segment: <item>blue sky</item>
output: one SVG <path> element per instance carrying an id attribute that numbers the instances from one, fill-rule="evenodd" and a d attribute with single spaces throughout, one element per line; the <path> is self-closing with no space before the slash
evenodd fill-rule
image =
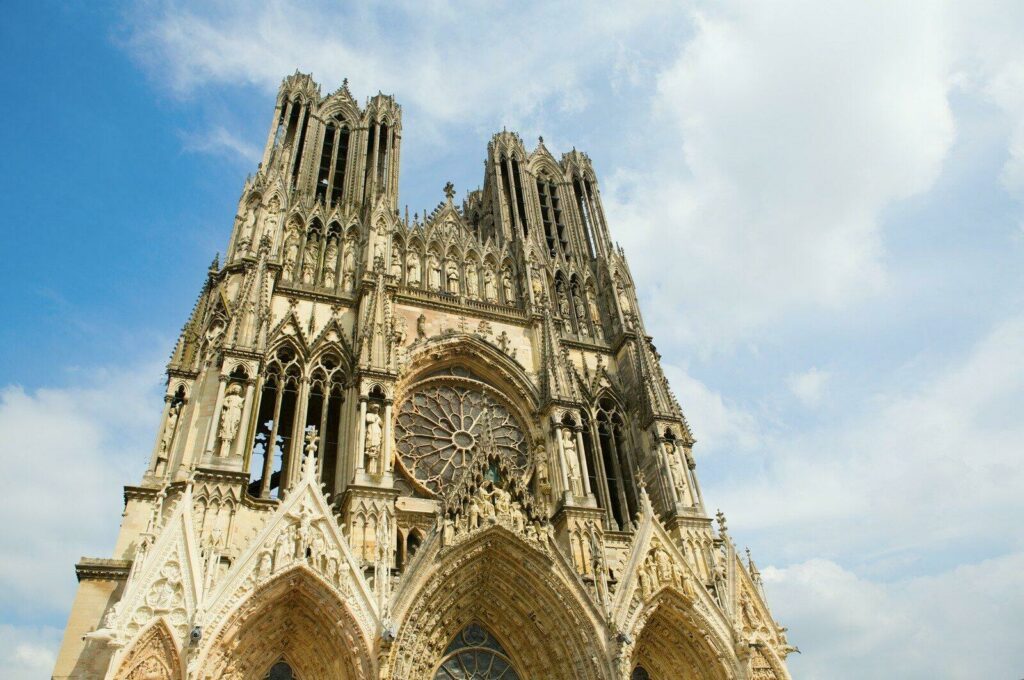
<path id="1" fill-rule="evenodd" d="M 707 502 L 726 511 L 736 541 L 750 546 L 765 576 L 772 609 L 803 653 L 790 658 L 799 678 L 1018 677 L 1024 670 L 1024 548 L 1018 523 L 1024 512 L 1024 85 L 1024 13 L 1018 3 L 727 2 L 712 3 L 524 4 L 403 3 L 375 8 L 276 1 L 257 8 L 233 3 L 20 3 L 7 9 L 0 31 L 8 120 L 0 134 L 7 161 L 0 168 L 8 206 L 1 238 L 5 323 L 0 329 L 0 458 L 11 480 L 0 504 L 5 525 L 0 566 L 0 660 L 17 678 L 47 675 L 75 588 L 72 564 L 81 555 L 109 555 L 120 510 L 120 485 L 137 481 L 155 432 L 163 365 L 215 252 L 224 248 L 242 183 L 259 158 L 280 77 L 299 67 L 330 91 L 345 77 L 360 100 L 380 90 L 395 94 L 404 109 L 400 202 L 419 212 L 438 203 L 447 180 L 461 192 L 479 185 L 489 135 L 505 126 L 560 153 L 576 146 L 593 157 L 612 231 L 630 257 L 648 324 L 699 442 L 695 452 Z"/>

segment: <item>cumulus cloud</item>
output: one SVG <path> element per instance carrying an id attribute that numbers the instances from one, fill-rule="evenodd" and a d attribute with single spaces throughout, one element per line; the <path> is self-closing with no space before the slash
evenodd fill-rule
<path id="1" fill-rule="evenodd" d="M 820 402 L 826 385 L 831 376 L 829 372 L 813 367 L 807 371 L 789 376 L 787 380 L 787 385 L 791 392 L 806 406 L 811 407 L 815 406 Z"/>
<path id="2" fill-rule="evenodd" d="M 638 169 L 623 169 L 608 182 L 608 212 L 653 303 L 678 309 L 668 330 L 692 344 L 713 344 L 744 337 L 791 312 L 810 307 L 834 308 L 879 292 L 886 283 L 880 213 L 893 202 L 927 190 L 936 179 L 955 132 L 948 101 L 949 59 L 938 9 L 897 3 L 817 3 L 794 0 L 778 4 L 728 2 L 693 14 L 697 33 L 658 78 L 652 127 L 661 138 L 660 152 Z"/>
<path id="3" fill-rule="evenodd" d="M 784 546 L 775 545 L 779 558 L 794 559 L 813 553 L 882 573 L 896 567 L 916 569 L 926 557 L 982 546 L 991 551 L 1017 532 L 1017 518 L 1024 513 L 1024 470 L 1020 465 L 1020 442 L 1024 440 L 1024 355 L 1024 316 L 998 323 L 961 358 L 925 368 L 926 377 L 910 384 L 893 383 L 844 418 L 798 432 L 775 431 L 763 437 L 763 464 L 745 473 L 735 472 L 726 483 L 706 491 L 705 495 L 728 509 L 737 527 L 759 532 L 761 542 L 785 534 Z"/>
<path id="4" fill-rule="evenodd" d="M 790 669 L 795 677 L 824 680 L 901 678 L 906 680 L 944 678 L 971 680 L 975 678 L 1018 677 L 1024 660 L 1018 632 L 1024 627 L 1024 610 L 1018 605 L 1024 598 L 1024 583 L 1019 576 L 1024 566 L 1024 553 L 1015 553 L 926 576 L 881 582 L 864 579 L 829 560 L 813 559 L 782 569 L 766 568 L 762 574 L 776 614 L 790 627 L 790 637 L 801 649 L 802 654 L 790 656 Z"/>
<path id="5" fill-rule="evenodd" d="M 185 151 L 223 156 L 243 161 L 248 165 L 256 163 L 260 160 L 260 150 L 255 146 L 235 133 L 220 125 L 217 125 L 204 131 L 184 133 L 182 138 Z"/>
<path id="6" fill-rule="evenodd" d="M 29 391 L 11 384 L 0 390 L 0 463 L 9 481 L 0 497 L 0 511 L 5 527 L 0 543 L 5 558 L 0 563 L 0 609 L 23 620 L 61 624 L 73 598 L 76 586 L 73 566 L 80 556 L 110 556 L 122 507 L 121 486 L 138 481 L 154 439 L 159 410 L 160 366 L 156 363 L 79 375 L 74 386 Z"/>
<path id="7" fill-rule="evenodd" d="M 4 677 L 10 680 L 34 680 L 49 676 L 53 669 L 56 658 L 56 650 L 61 640 L 61 630 L 51 627 L 15 626 L 0 623 L 0 664 L 4 669 Z"/>

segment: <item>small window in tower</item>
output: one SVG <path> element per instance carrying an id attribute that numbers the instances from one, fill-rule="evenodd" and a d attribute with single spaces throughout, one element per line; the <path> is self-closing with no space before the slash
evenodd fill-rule
<path id="1" fill-rule="evenodd" d="M 515 208 L 513 202 L 511 186 L 508 168 L 505 156 L 501 156 L 499 160 L 501 175 L 502 173 L 502 184 L 505 200 L 505 204 L 507 208 L 509 217 L 510 223 L 514 225 L 516 221 L 516 217 L 514 212 Z"/>
<path id="2" fill-rule="evenodd" d="M 540 204 L 542 221 L 547 247 L 552 257 L 556 256 L 556 240 L 554 223 L 555 219 L 553 203 L 553 197 L 550 191 L 551 185 L 542 177 L 536 181 Z"/>
<path id="3" fill-rule="evenodd" d="M 525 209 L 522 185 L 521 185 L 519 165 L 518 160 L 513 157 L 512 164 L 513 179 L 516 195 L 516 206 L 520 223 L 524 236 L 528 235 L 528 226 Z"/>
<path id="4" fill-rule="evenodd" d="M 574 178 L 573 183 L 574 194 L 577 204 L 577 206 L 591 258 L 595 257 L 595 251 L 592 230 L 592 217 L 590 212 L 587 198 L 579 178 Z"/>
<path id="5" fill-rule="evenodd" d="M 335 136 L 335 127 L 329 123 L 326 127 L 319 166 L 315 192 L 316 196 L 319 201 L 326 202 L 326 199 L 329 187 L 329 180 L 331 168 L 331 158 L 334 150 Z"/>
<path id="6" fill-rule="evenodd" d="M 338 137 L 334 163 L 334 173 L 331 182 L 332 187 L 331 192 L 331 203 L 334 204 L 340 202 L 343 196 L 346 173 L 348 153 L 349 135 L 349 129 L 343 125 L 340 129 Z"/>
<path id="7" fill-rule="evenodd" d="M 390 130 L 386 124 L 381 124 L 379 136 L 380 141 L 377 153 L 377 183 L 379 192 L 384 190 L 386 185 L 386 171 L 388 158 L 390 150 Z"/>
<path id="8" fill-rule="evenodd" d="M 298 179 L 303 154 L 306 135 L 310 115 L 307 108 L 303 117 L 296 148 L 292 171 L 292 184 L 294 187 Z"/>

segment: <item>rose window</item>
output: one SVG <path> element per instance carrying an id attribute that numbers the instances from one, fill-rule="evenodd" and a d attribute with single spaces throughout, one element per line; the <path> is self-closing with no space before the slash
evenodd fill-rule
<path id="1" fill-rule="evenodd" d="M 397 418 L 396 441 L 400 460 L 411 476 L 432 493 L 442 493 L 470 463 L 474 451 L 493 446 L 518 472 L 524 471 L 527 463 L 527 448 L 522 427 L 492 390 L 475 381 L 443 382 L 429 380 L 416 388 L 399 410 Z"/>

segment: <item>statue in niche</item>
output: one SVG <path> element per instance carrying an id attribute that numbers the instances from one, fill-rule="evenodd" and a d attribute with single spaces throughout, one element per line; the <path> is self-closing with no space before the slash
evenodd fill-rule
<path id="1" fill-rule="evenodd" d="M 391 276 L 395 278 L 399 282 L 401 281 L 403 268 L 400 251 L 396 245 L 392 249 L 390 271 Z"/>
<path id="2" fill-rule="evenodd" d="M 255 204 L 251 204 L 247 209 L 245 214 L 242 219 L 238 249 L 239 254 L 249 252 L 256 224 Z"/>
<path id="3" fill-rule="evenodd" d="M 628 295 L 623 284 L 622 284 L 621 280 L 616 279 L 616 288 L 618 300 L 621 308 L 624 314 L 630 314 L 632 311 Z"/>
<path id="4" fill-rule="evenodd" d="M 538 268 L 535 264 L 531 270 L 531 284 L 534 301 L 539 302 L 543 295 L 543 283 Z"/>
<path id="5" fill-rule="evenodd" d="M 429 289 L 433 291 L 441 291 L 441 265 L 439 259 L 434 253 L 431 253 L 428 258 L 428 281 Z"/>
<path id="6" fill-rule="evenodd" d="M 671 560 L 669 554 L 663 547 L 659 546 L 655 552 L 655 559 L 658 581 L 663 584 L 667 584 L 673 582 L 673 571 L 671 565 Z"/>
<path id="7" fill-rule="evenodd" d="M 489 302 L 495 302 L 497 299 L 497 293 L 495 275 L 490 265 L 485 265 L 484 272 L 484 292 L 485 300 Z"/>
<path id="8" fill-rule="evenodd" d="M 546 450 L 543 444 L 538 444 L 535 450 L 535 477 L 539 490 L 543 491 L 550 487 L 550 476 L 548 458 Z"/>
<path id="9" fill-rule="evenodd" d="M 370 475 L 381 475 L 381 461 L 382 419 L 379 413 L 379 404 L 369 404 L 365 420 L 365 433 L 364 446 L 367 459 L 367 470 Z"/>
<path id="10" fill-rule="evenodd" d="M 222 406 L 220 429 L 219 437 L 222 443 L 220 455 L 225 456 L 230 455 L 230 445 L 235 439 L 239 430 L 244 399 L 241 394 L 241 387 L 237 384 L 233 384 L 228 387 Z"/>
<path id="11" fill-rule="evenodd" d="M 314 234 L 310 234 L 305 248 L 302 266 L 302 282 L 306 284 L 310 284 L 314 282 L 314 275 L 318 262 L 320 249 L 318 237 Z"/>
<path id="12" fill-rule="evenodd" d="M 342 267 L 343 289 L 347 291 L 353 290 L 354 286 L 355 264 L 355 250 L 356 246 L 354 238 L 349 238 L 345 244 Z"/>
<path id="13" fill-rule="evenodd" d="M 595 335 L 600 339 L 602 334 L 601 327 L 601 318 L 599 309 L 596 301 L 596 297 L 592 289 L 588 289 L 586 296 L 589 309 L 590 317 L 593 322 Z"/>
<path id="14" fill-rule="evenodd" d="M 259 238 L 265 235 L 273 235 L 276 229 L 279 217 L 279 202 L 275 196 L 267 206 L 266 210 L 263 216 L 263 223 Z M 254 238 L 254 242 L 259 239 Z"/>
<path id="15" fill-rule="evenodd" d="M 667 441 L 665 444 L 665 449 L 674 485 L 680 496 L 680 500 L 685 499 L 686 483 L 686 472 L 681 458 L 673 442 Z"/>
<path id="16" fill-rule="evenodd" d="M 502 285 L 506 304 L 511 305 L 515 304 L 515 296 L 514 287 L 511 274 L 509 270 L 505 269 L 502 274 Z"/>
<path id="17" fill-rule="evenodd" d="M 417 319 L 417 323 L 416 327 L 417 331 L 417 340 L 421 340 L 427 338 L 426 331 L 426 319 L 425 315 L 421 313 Z"/>
<path id="18" fill-rule="evenodd" d="M 337 239 L 333 236 L 329 236 L 325 252 L 323 277 L 323 285 L 328 288 L 334 288 L 336 280 L 335 268 L 336 268 L 338 256 L 338 250 Z"/>
<path id="19" fill-rule="evenodd" d="M 421 283 L 421 264 L 419 255 L 415 252 L 410 252 L 408 256 L 407 271 L 408 272 L 407 281 L 408 285 L 413 286 L 419 286 Z"/>
<path id="20" fill-rule="evenodd" d="M 169 452 L 172 445 L 176 427 L 179 418 L 181 403 L 175 403 L 170 406 L 166 422 L 161 437 L 156 465 L 154 471 L 155 476 L 162 477 L 165 473 L 169 456 Z"/>
<path id="21" fill-rule="evenodd" d="M 475 263 L 471 259 L 466 266 L 466 280 L 467 294 L 470 299 L 478 299 L 479 295 L 479 290 L 478 271 Z"/>
<path id="22" fill-rule="evenodd" d="M 400 347 L 405 344 L 408 332 L 406 318 L 400 314 L 395 314 L 392 320 L 392 338 L 396 345 Z"/>
<path id="23" fill-rule="evenodd" d="M 294 279 L 299 250 L 299 242 L 300 238 L 297 229 L 293 226 L 289 231 L 285 243 L 284 251 L 283 268 L 284 279 L 291 281 Z"/>
<path id="24" fill-rule="evenodd" d="M 459 275 L 458 268 L 454 261 L 448 261 L 446 269 L 446 274 L 447 292 L 455 295 L 459 294 Z"/>
<path id="25" fill-rule="evenodd" d="M 573 299 L 575 311 L 579 325 L 581 336 L 589 336 L 589 330 L 586 318 L 586 311 L 582 300 L 577 292 Z"/>
<path id="26" fill-rule="evenodd" d="M 566 294 L 564 288 L 558 286 L 558 306 L 559 314 L 568 327 L 570 316 L 570 309 L 567 295 Z"/>
<path id="27" fill-rule="evenodd" d="M 562 446 L 566 463 L 566 472 L 568 479 L 571 493 L 575 496 L 583 496 L 582 482 L 580 474 L 577 453 L 577 449 L 573 430 L 564 427 L 561 431 Z"/>

